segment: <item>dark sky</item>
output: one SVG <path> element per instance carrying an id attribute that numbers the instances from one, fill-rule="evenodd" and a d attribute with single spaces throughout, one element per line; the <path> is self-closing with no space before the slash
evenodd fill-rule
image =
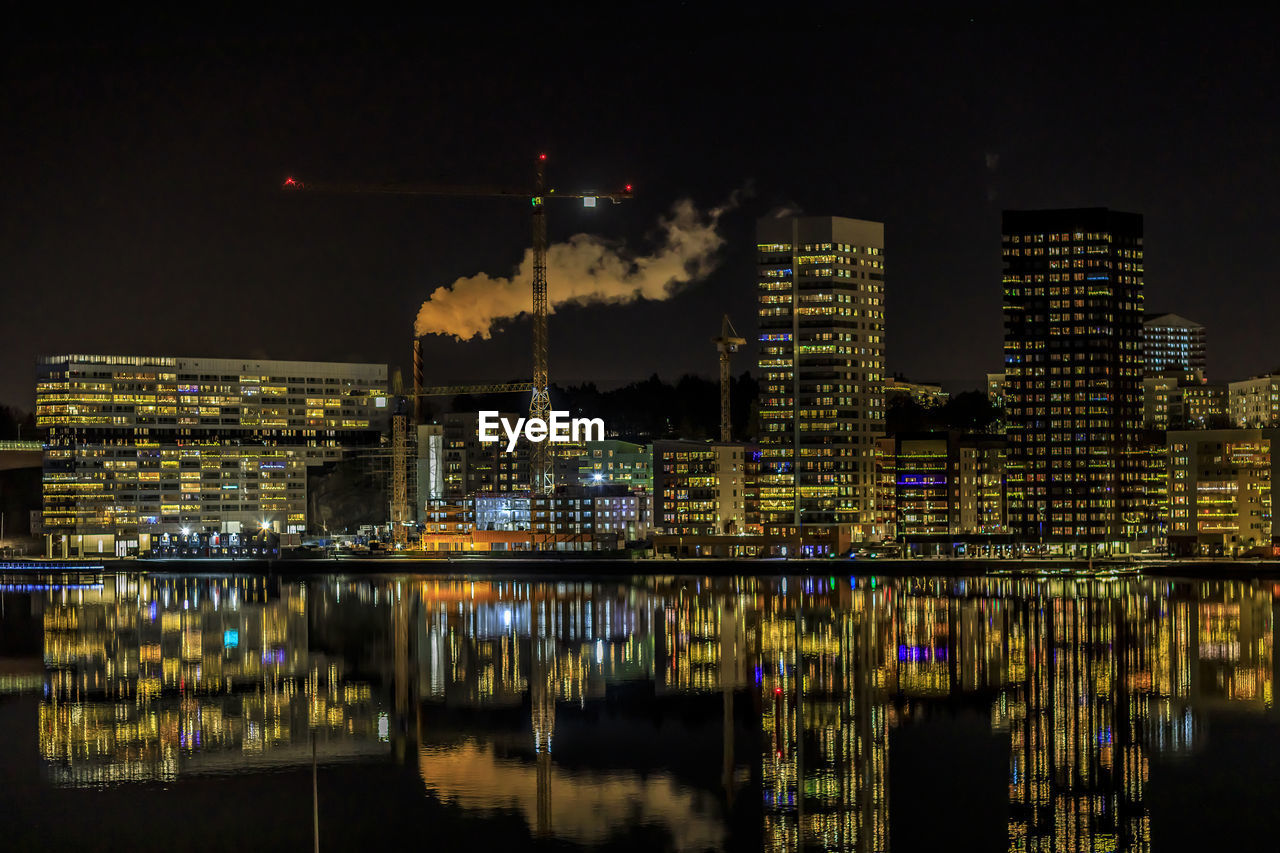
<path id="1" fill-rule="evenodd" d="M 679 5 L 648 4 L 606 19 L 508 17 L 485 5 L 481 17 L 367 21 L 123 22 L 65 30 L 9 28 L 2 62 L 0 402 L 30 407 L 35 356 L 64 351 L 384 361 L 407 364 L 413 315 L 430 289 L 474 273 L 508 274 L 528 243 L 528 210 L 517 202 L 283 194 L 277 187 L 289 173 L 311 180 L 521 182 L 538 151 L 548 151 L 552 183 L 565 189 L 635 183 L 638 198 L 622 206 L 586 211 L 566 202 L 551 209 L 551 239 L 586 230 L 642 248 L 659 215 L 683 196 L 709 208 L 747 185 L 753 193 L 722 225 L 729 241 L 717 273 L 664 302 L 561 311 L 550 321 L 552 381 L 593 379 L 603 385 L 657 374 L 714 373 L 713 336 L 726 310 L 748 338 L 754 331 L 753 220 L 780 205 L 886 222 L 889 370 L 971 386 L 1001 364 L 999 215 L 1002 208 L 1105 205 L 1146 215 L 1148 308 L 1176 311 L 1208 325 L 1210 376 L 1235 379 L 1280 365 L 1269 327 L 1278 313 L 1273 236 L 1279 231 L 1275 22 L 1238 13 L 1207 16 L 1088 14 L 1009 18 L 982 12 L 929 17 L 864 13 L 841 6 L 794 7 L 795 17 L 696 14 Z M 529 327 L 519 321 L 491 342 L 427 341 L 428 382 L 527 378 Z"/>

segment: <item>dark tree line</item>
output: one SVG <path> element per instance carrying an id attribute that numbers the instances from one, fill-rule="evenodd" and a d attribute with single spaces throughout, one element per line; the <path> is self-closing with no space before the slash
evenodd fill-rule
<path id="1" fill-rule="evenodd" d="M 36 433 L 35 419 L 33 414 L 23 412 L 12 407 L 0 405 L 0 440 L 16 440 L 20 438 L 24 440 L 36 440 L 40 437 Z"/>
<path id="2" fill-rule="evenodd" d="M 913 432 L 951 429 L 972 433 L 988 432 L 998 428 L 1003 412 L 991 404 L 985 393 L 976 390 L 963 392 L 953 396 L 942 406 L 925 407 L 905 395 L 894 395 L 888 403 L 886 415 L 886 433 L 890 435 Z"/>

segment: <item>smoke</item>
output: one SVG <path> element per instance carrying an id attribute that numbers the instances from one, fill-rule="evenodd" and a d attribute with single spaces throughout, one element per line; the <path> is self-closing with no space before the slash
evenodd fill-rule
<path id="1" fill-rule="evenodd" d="M 633 257 L 625 249 L 592 235 L 579 234 L 547 248 L 548 301 L 550 313 L 565 305 L 620 304 L 641 300 L 665 300 L 686 285 L 710 275 L 718 263 L 717 253 L 726 241 L 716 230 L 721 216 L 737 204 L 736 192 L 725 204 L 702 214 L 689 199 L 676 202 L 669 215 L 660 219 L 653 252 Z M 449 335 L 461 340 L 491 337 L 497 325 L 531 311 L 533 257 L 529 249 L 513 277 L 491 277 L 483 273 L 459 279 L 451 285 L 438 287 L 421 306 L 415 322 L 416 335 Z"/>
<path id="2" fill-rule="evenodd" d="M 769 218 L 778 219 L 782 219 L 790 217 L 803 215 L 803 209 L 792 201 L 771 210 L 767 215 Z"/>

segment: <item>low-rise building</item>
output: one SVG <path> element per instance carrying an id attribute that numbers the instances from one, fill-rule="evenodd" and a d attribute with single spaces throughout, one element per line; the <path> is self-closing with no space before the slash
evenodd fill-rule
<path id="1" fill-rule="evenodd" d="M 1169 432 L 1167 486 L 1169 506 L 1168 545 L 1175 554 L 1234 555 L 1247 552 L 1276 553 L 1272 511 L 1272 485 L 1280 474 L 1280 429 L 1228 429 Z"/>
<path id="2" fill-rule="evenodd" d="M 989 436 L 965 435 L 955 431 L 902 434 L 896 437 L 895 494 L 897 537 L 905 542 L 948 547 L 958 542 L 982 543 L 1008 534 L 1005 511 L 1005 445 L 1002 439 Z"/>
<path id="3" fill-rule="evenodd" d="M 1229 383 L 1229 414 L 1231 421 L 1236 427 L 1244 429 L 1254 429 L 1280 426 L 1280 371 Z"/>
<path id="4" fill-rule="evenodd" d="M 639 488 L 651 493 L 653 486 L 653 446 L 618 440 L 598 441 L 587 441 L 577 455 L 557 457 L 555 480 L 557 484 L 570 485 L 621 484 L 633 489 Z"/>
<path id="5" fill-rule="evenodd" d="M 747 455 L 754 449 L 739 443 L 704 442 L 673 440 L 654 442 L 654 527 L 669 534 L 739 534 L 747 531 Z"/>
<path id="6" fill-rule="evenodd" d="M 58 556 L 123 555 L 151 552 L 160 538 L 201 536 L 226 544 L 248 533 L 301 534 L 307 525 L 307 467 L 342 459 L 351 450 L 379 446 L 391 412 L 386 365 L 287 361 L 71 354 L 40 358 L 37 365 L 36 416 L 45 446 L 42 511 L 47 553 Z"/>
<path id="7" fill-rule="evenodd" d="M 875 478 L 876 482 L 875 501 L 875 523 L 881 541 L 891 541 L 895 539 L 897 530 L 896 475 L 896 467 L 897 453 L 896 440 L 892 435 L 876 439 L 875 456 Z"/>
<path id="8" fill-rule="evenodd" d="M 1198 370 L 1189 373 L 1179 372 L 1150 373 L 1143 378 L 1143 428 L 1150 430 L 1223 428 L 1228 425 L 1228 387 L 1223 384 L 1212 384 L 1205 381 L 1202 372 Z"/>

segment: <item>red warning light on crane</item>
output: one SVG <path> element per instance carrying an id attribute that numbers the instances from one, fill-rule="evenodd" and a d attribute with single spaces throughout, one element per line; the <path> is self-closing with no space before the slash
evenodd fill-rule
<path id="1" fill-rule="evenodd" d="M 292 177 L 287 177 L 284 183 L 284 187 L 291 188 L 299 188 L 302 186 L 301 182 Z"/>
<path id="2" fill-rule="evenodd" d="M 627 192 L 631 192 L 632 190 L 632 185 L 629 184 L 625 186 L 625 191 Z"/>
<path id="3" fill-rule="evenodd" d="M 539 159 L 545 161 L 547 158 L 547 154 L 543 153 L 539 155 Z"/>

